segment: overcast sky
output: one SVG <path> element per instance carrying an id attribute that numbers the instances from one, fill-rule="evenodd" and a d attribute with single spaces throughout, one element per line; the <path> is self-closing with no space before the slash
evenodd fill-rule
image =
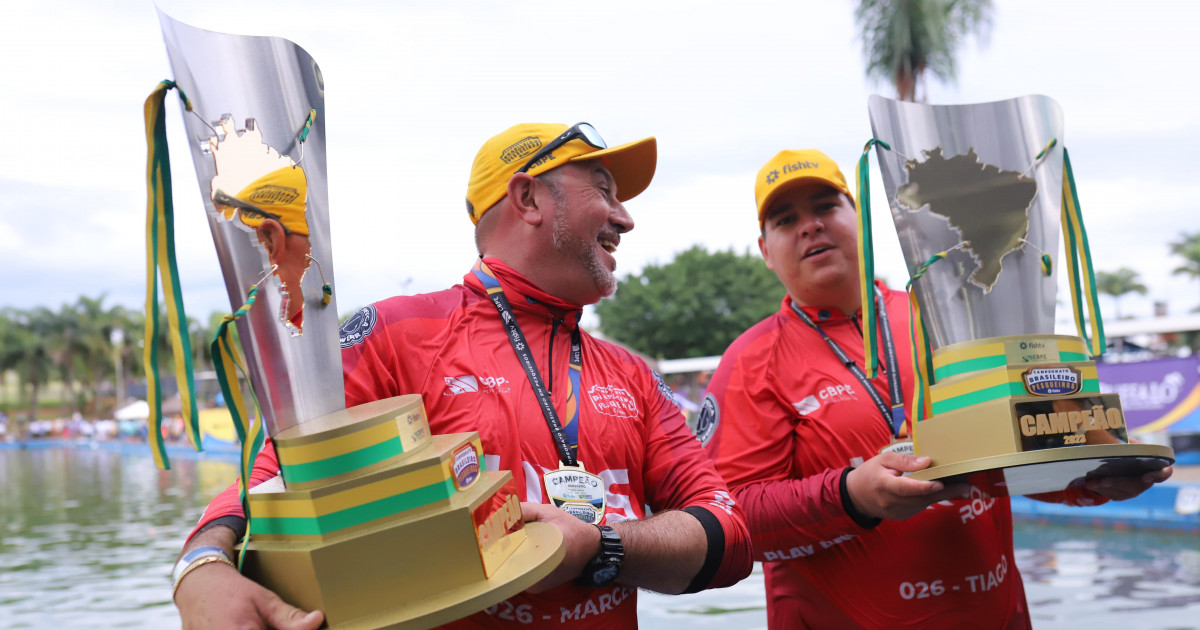
<path id="1" fill-rule="evenodd" d="M 274 2 L 169 0 L 158 5 L 178 20 L 213 31 L 286 37 L 307 49 L 324 73 L 332 235 L 339 312 L 391 295 L 441 289 L 462 279 L 475 254 L 463 203 L 470 162 L 484 139 L 517 122 L 592 122 L 611 145 L 657 135 L 660 155 L 654 184 L 627 206 L 637 223 L 618 251 L 619 274 L 661 261 L 698 242 L 712 249 L 757 249 L 753 178 L 761 164 L 782 148 L 820 148 L 837 160 L 849 178 L 870 129 L 865 103 L 872 92 L 892 96 L 891 86 L 866 80 L 849 0 L 822 2 Z M 105 293 L 114 302 L 140 309 L 144 299 L 145 154 L 142 103 L 157 81 L 172 77 L 152 2 L 33 2 L 9 3 L 0 24 L 0 263 L 5 282 L 0 307 L 51 306 Z M 1194 36 L 1200 5 L 1190 2 L 1058 2 L 1006 0 L 998 4 L 989 39 L 962 48 L 956 85 L 929 84 L 929 102 L 939 104 L 986 102 L 1040 92 L 1059 102 L 1097 269 L 1135 268 L 1151 291 L 1146 299 L 1125 298 L 1123 313 L 1148 317 L 1154 300 L 1166 300 L 1175 314 L 1200 304 L 1200 283 L 1169 273 L 1177 265 L 1166 245 L 1182 231 L 1200 231 L 1199 116 L 1200 45 Z M 229 308 L 183 133 L 177 99 L 170 97 L 168 117 L 175 178 L 179 262 L 188 312 L 195 318 Z M 877 272 L 900 286 L 907 279 L 873 156 Z"/>

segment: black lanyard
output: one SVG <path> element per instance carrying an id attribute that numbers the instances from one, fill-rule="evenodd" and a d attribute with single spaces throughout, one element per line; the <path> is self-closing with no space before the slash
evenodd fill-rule
<path id="1" fill-rule="evenodd" d="M 567 410 L 572 415 L 565 428 L 560 421 L 549 392 L 546 388 L 528 346 L 526 339 L 498 280 L 481 260 L 472 271 L 484 286 L 489 298 L 497 309 L 511 345 L 527 375 L 563 464 L 569 466 L 577 466 L 578 431 L 579 425 L 579 404 L 578 393 L 581 387 L 581 368 L 582 364 L 581 337 L 578 326 L 572 331 L 569 365 L 571 391 L 568 396 Z"/>
<path id="2" fill-rule="evenodd" d="M 889 392 L 892 403 L 889 407 L 859 365 L 847 356 L 843 349 L 793 301 L 791 305 L 792 309 L 803 322 L 819 333 L 837 357 L 862 385 L 879 410 L 888 429 L 893 437 L 898 437 L 900 430 L 905 418 L 903 398 L 897 355 L 888 321 L 885 300 L 876 288 L 880 332 L 888 374 Z"/>

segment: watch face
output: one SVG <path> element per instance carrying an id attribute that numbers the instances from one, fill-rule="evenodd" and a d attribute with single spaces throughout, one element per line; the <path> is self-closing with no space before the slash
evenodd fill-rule
<path id="1" fill-rule="evenodd" d="M 610 583 L 616 579 L 620 571 L 620 565 L 614 564 L 610 564 L 599 567 L 593 574 L 593 581 L 599 585 L 605 585 Z"/>

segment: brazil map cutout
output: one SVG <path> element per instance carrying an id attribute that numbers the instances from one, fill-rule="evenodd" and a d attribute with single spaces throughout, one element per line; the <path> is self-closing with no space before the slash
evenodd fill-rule
<path id="1" fill-rule="evenodd" d="M 913 213 L 928 207 L 930 213 L 945 219 L 958 234 L 964 249 L 978 265 L 967 279 L 988 293 L 994 287 L 1002 270 L 1002 258 L 1021 248 L 1029 227 L 1029 210 L 1038 192 L 1035 180 L 1015 171 L 1008 171 L 981 162 L 972 147 L 966 154 L 945 158 L 941 146 L 924 152 L 924 161 L 910 160 L 905 163 L 909 182 L 897 189 L 896 200 Z"/>

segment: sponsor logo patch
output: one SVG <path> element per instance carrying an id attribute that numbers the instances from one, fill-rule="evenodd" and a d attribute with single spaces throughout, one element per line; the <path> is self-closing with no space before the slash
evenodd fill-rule
<path id="1" fill-rule="evenodd" d="M 542 146 L 542 142 L 539 138 L 532 136 L 527 136 L 509 146 L 502 151 L 500 155 L 500 159 L 507 164 L 509 164 L 521 158 L 531 155 Z"/>
<path id="2" fill-rule="evenodd" d="M 472 444 L 465 444 L 453 454 L 453 471 L 455 487 L 459 490 L 463 490 L 475 482 L 479 476 L 480 470 L 478 456 Z"/>
<path id="3" fill-rule="evenodd" d="M 344 321 L 339 330 L 340 348 L 346 349 L 363 342 L 372 331 L 377 322 L 377 311 L 373 304 L 360 309 Z"/>
<path id="4" fill-rule="evenodd" d="M 492 394 L 501 394 L 510 392 L 509 381 L 504 377 L 479 377 L 472 375 L 465 375 L 454 377 L 442 377 L 447 386 L 445 396 L 476 392 Z"/>
<path id="5" fill-rule="evenodd" d="M 711 439 L 719 424 L 720 415 L 719 406 L 714 394 L 708 393 L 703 400 L 700 411 L 696 414 L 692 428 L 693 435 L 701 442 L 702 446 L 706 446 Z"/>
<path id="6" fill-rule="evenodd" d="M 812 414 L 820 408 L 821 404 L 815 395 L 810 395 L 799 401 L 791 404 L 799 415 L 806 416 Z"/>
<path id="7" fill-rule="evenodd" d="M 618 417 L 634 418 L 638 416 L 638 411 L 635 399 L 627 390 L 613 386 L 593 385 L 586 394 L 596 410 L 603 414 Z"/>
<path id="8" fill-rule="evenodd" d="M 479 385 L 476 377 L 469 375 L 455 377 L 443 377 L 447 387 L 447 392 L 443 395 L 454 395 L 479 391 Z"/>
<path id="9" fill-rule="evenodd" d="M 665 382 L 661 375 L 655 371 L 651 371 L 654 377 L 659 391 L 663 396 L 665 398 L 677 407 L 681 406 L 675 396 L 674 392 Z"/>
<path id="10" fill-rule="evenodd" d="M 299 197 L 299 191 L 295 188 L 276 185 L 264 185 L 254 190 L 249 196 L 249 201 L 265 205 L 284 205 L 289 204 Z"/>
<path id="11" fill-rule="evenodd" d="M 1025 371 L 1022 375 L 1026 391 L 1032 395 L 1043 396 L 1051 396 L 1068 395 L 1077 393 L 1082 389 L 1081 372 L 1074 368 L 1067 366 L 1062 367 L 1042 368 L 1031 368 Z"/>

